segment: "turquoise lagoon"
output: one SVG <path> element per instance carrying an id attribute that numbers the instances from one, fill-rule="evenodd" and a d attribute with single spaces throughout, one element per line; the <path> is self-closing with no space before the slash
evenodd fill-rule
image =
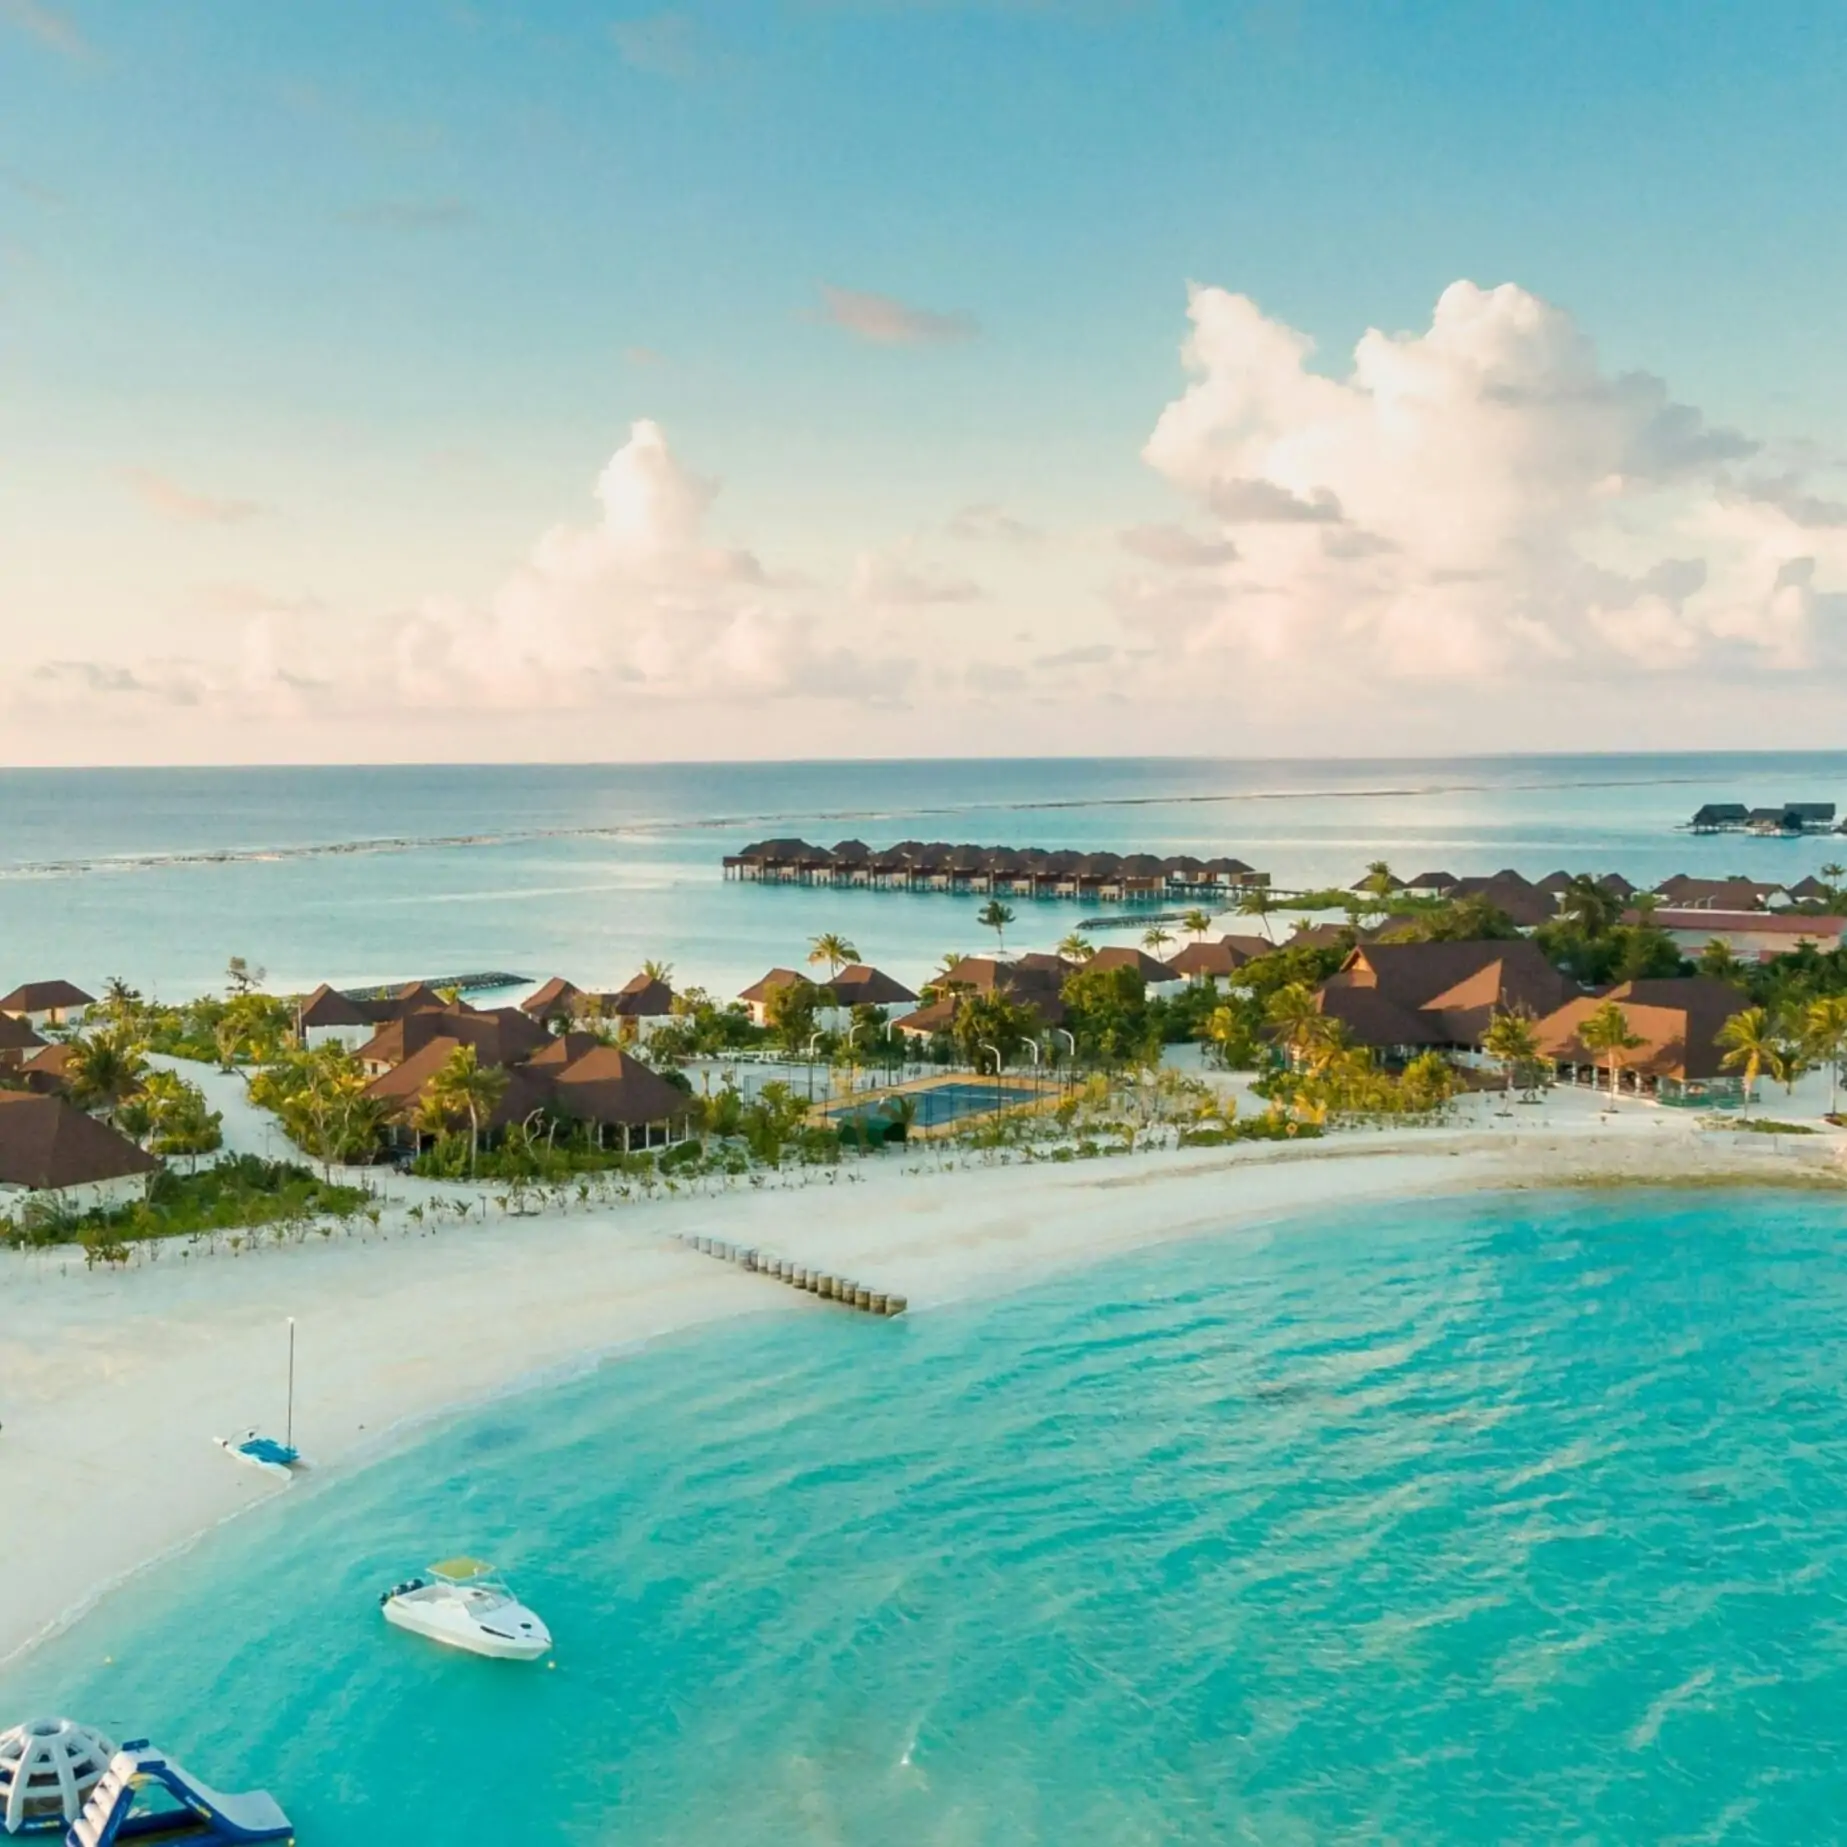
<path id="1" fill-rule="evenodd" d="M 1843 855 L 1840 839 L 1692 838 L 1676 829 L 1704 800 L 1847 800 L 1847 754 L 1760 753 L 1344 761 L 1145 760 L 0 771 L 0 993 L 17 981 L 61 974 L 91 987 L 116 973 L 167 999 L 217 986 L 231 953 L 266 968 L 277 991 L 497 969 L 611 986 L 654 956 L 672 961 L 678 978 L 729 996 L 773 964 L 799 960 L 813 934 L 842 930 L 877 964 L 916 986 L 946 953 L 985 941 L 969 898 L 724 883 L 720 860 L 752 839 L 796 832 L 821 841 L 927 839 L 1243 857 L 1290 885 L 1347 881 L 1380 856 L 1402 873 L 1614 868 L 1641 882 L 1680 870 L 1794 880 Z M 1086 913 L 1072 904 L 1024 903 L 1010 945 L 1049 948 Z"/>
<path id="2" fill-rule="evenodd" d="M 218 1783 L 274 1788 L 313 1847 L 456 1843 L 901 1844 L 1689 1841 L 1792 1842 L 1840 1838 L 1847 1785 L 1847 1211 L 1811 1196 L 1516 1196 L 1376 1207 L 1171 1247 L 898 1323 L 782 1309 L 641 1349 L 580 1378 L 477 1411 L 362 1472 L 289 1494 L 137 1581 L 0 1679 L 0 1714 L 55 1709 L 166 1743 Z M 557 1632 L 556 1668 L 513 1668 L 445 1653 L 380 1623 L 376 1590 L 440 1554 L 478 1546 L 500 1561 Z"/>

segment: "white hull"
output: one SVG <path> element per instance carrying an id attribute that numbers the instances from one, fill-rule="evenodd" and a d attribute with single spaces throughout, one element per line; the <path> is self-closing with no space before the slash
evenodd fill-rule
<path id="1" fill-rule="evenodd" d="M 240 1447 L 240 1441 L 216 1436 L 212 1441 L 235 1460 L 244 1465 L 285 1481 L 294 1479 L 295 1468 L 250 1454 Z"/>
<path id="2" fill-rule="evenodd" d="M 380 1606 L 386 1622 L 446 1646 L 490 1658 L 523 1661 L 538 1660 L 551 1649 L 551 1636 L 535 1615 L 519 1604 L 507 1603 L 479 1618 L 469 1613 L 460 1603 L 444 1598 L 432 1598 L 425 1594 L 391 1595 Z"/>

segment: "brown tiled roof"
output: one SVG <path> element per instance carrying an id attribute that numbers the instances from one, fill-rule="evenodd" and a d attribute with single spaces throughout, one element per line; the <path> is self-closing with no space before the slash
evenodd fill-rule
<path id="1" fill-rule="evenodd" d="M 778 967 L 772 969 L 763 977 L 741 992 L 738 998 L 748 1003 L 763 1003 L 773 990 L 805 980 L 804 976 L 793 970 Z"/>
<path id="2" fill-rule="evenodd" d="M 0 1012 L 28 1013 L 94 1005 L 94 998 L 68 981 L 59 979 L 22 984 L 0 1001 Z"/>
<path id="3" fill-rule="evenodd" d="M 1419 1018 L 1419 1036 L 1404 1037 L 1393 1014 L 1366 1010 L 1366 1004 L 1332 999 L 1323 1008 L 1347 1019 L 1359 1042 L 1374 1045 L 1440 1044 L 1465 1046 L 1477 1044 L 1498 1011 L 1518 1011 L 1537 1017 L 1554 1012 L 1575 990 L 1530 941 L 1367 943 L 1353 949 L 1340 973 L 1323 986 L 1324 995 L 1374 992 L 1398 1014 Z M 1369 1036 L 1389 1029 L 1395 1037 Z"/>
<path id="4" fill-rule="evenodd" d="M 626 1018 L 652 1018 L 669 1016 L 672 1011 L 674 996 L 669 984 L 644 972 L 636 975 L 613 995 L 604 997 L 606 1012 L 612 1016 Z"/>
<path id="5" fill-rule="evenodd" d="M 1742 879 L 1704 879 L 1675 874 L 1656 888 L 1659 895 L 1677 909 L 1695 908 L 1734 911 L 1755 911 L 1763 909 L 1768 898 L 1783 891 L 1784 887 Z"/>
<path id="6" fill-rule="evenodd" d="M 1443 897 L 1451 902 L 1470 897 L 1481 899 L 1502 912 L 1512 923 L 1521 928 L 1534 928 L 1558 915 L 1556 899 L 1516 873 L 1501 872 L 1487 878 L 1463 878 L 1443 892 Z"/>
<path id="7" fill-rule="evenodd" d="M 320 1027 L 347 1027 L 373 1024 L 376 1016 L 371 1010 L 328 985 L 322 984 L 302 1002 L 298 1012 L 298 1025 L 303 1030 Z"/>
<path id="8" fill-rule="evenodd" d="M 68 1068 L 78 1049 L 70 1043 L 52 1043 L 29 1055 L 16 1069 L 33 1090 L 46 1094 L 62 1091 L 68 1082 Z"/>
<path id="9" fill-rule="evenodd" d="M 435 1009 L 421 1008 L 400 1019 L 387 1022 L 355 1054 L 365 1063 L 399 1064 L 441 1039 L 475 1046 L 481 1064 L 508 1065 L 523 1059 L 546 1042 L 546 1030 L 515 1007 L 484 1011 L 444 1007 Z"/>
<path id="10" fill-rule="evenodd" d="M 1146 983 L 1167 983 L 1179 978 L 1173 969 L 1136 947 L 1119 945 L 1100 949 L 1086 961 L 1083 972 L 1129 967 L 1139 974 Z"/>
<path id="11" fill-rule="evenodd" d="M 1807 938 L 1821 943 L 1841 936 L 1847 929 L 1847 918 L 1782 911 L 1725 911 L 1700 908 L 1663 908 L 1654 911 L 1650 920 L 1662 929 L 1685 932 L 1710 931 L 1716 936 L 1731 932 L 1788 937 L 1791 946 Z M 1638 920 L 1641 913 L 1632 911 L 1625 915 L 1630 923 Z"/>
<path id="12" fill-rule="evenodd" d="M 1316 993 L 1317 1006 L 1323 1014 L 1342 1022 L 1357 1045 L 1378 1049 L 1425 1046 L 1444 1043 L 1441 1024 L 1415 1010 L 1400 1005 L 1376 988 L 1348 985 L 1337 980 L 1324 984 Z"/>
<path id="13" fill-rule="evenodd" d="M 0 1183 L 35 1189 L 57 1189 L 155 1172 L 162 1164 L 114 1129 L 90 1117 L 59 1097 L 0 1092 Z"/>
<path id="14" fill-rule="evenodd" d="M 1271 945 L 1263 943 L 1260 951 L 1246 946 L 1253 941 L 1261 943 L 1261 939 L 1239 938 L 1227 935 L 1212 941 L 1199 940 L 1190 944 L 1167 962 L 1167 968 L 1179 977 L 1204 976 L 1229 976 Z"/>
<path id="15" fill-rule="evenodd" d="M 47 1043 L 26 1021 L 0 1012 L 0 1052 L 19 1052 L 44 1047 Z"/>
<path id="16" fill-rule="evenodd" d="M 1703 976 L 1623 983 L 1603 995 L 1577 997 L 1537 1024 L 1541 1054 L 1556 1061 L 1590 1065 L 1605 1063 L 1605 1056 L 1587 1049 L 1577 1035 L 1585 1020 L 1608 1000 L 1621 1005 L 1632 1030 L 1646 1041 L 1623 1059 L 1623 1068 L 1644 1074 L 1685 1079 L 1714 1077 L 1723 1074 L 1723 1051 L 1716 1039 L 1726 1020 L 1750 1003 L 1742 991 Z"/>
<path id="17" fill-rule="evenodd" d="M 564 977 L 553 977 L 520 1003 L 521 1011 L 534 1018 L 571 1017 L 582 997 L 582 991 Z"/>
<path id="18" fill-rule="evenodd" d="M 832 990 L 840 1006 L 872 1005 L 879 1006 L 916 1002 L 917 995 L 884 972 L 865 964 L 852 964 L 831 977 L 826 985 Z"/>
<path id="19" fill-rule="evenodd" d="M 639 1126 L 685 1116 L 693 1106 L 690 1097 L 646 1066 L 618 1048 L 600 1044 L 571 1063 L 551 1081 L 551 1099 L 561 1111 L 584 1121 L 617 1125 Z"/>

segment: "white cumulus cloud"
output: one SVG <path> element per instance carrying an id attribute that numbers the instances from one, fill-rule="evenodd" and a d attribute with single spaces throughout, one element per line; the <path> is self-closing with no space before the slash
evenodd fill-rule
<path id="1" fill-rule="evenodd" d="M 1328 677 L 1470 679 L 1514 674 L 1681 670 L 1723 659 L 1766 671 L 1807 665 L 1832 648 L 1830 586 L 1847 580 L 1847 532 L 1835 529 L 1835 505 L 1791 474 L 1734 482 L 1759 445 L 1675 400 L 1655 376 L 1604 371 L 1591 341 L 1568 313 L 1509 283 L 1489 290 L 1463 280 L 1443 291 L 1427 330 L 1396 334 L 1369 330 L 1338 374 L 1314 369 L 1312 342 L 1241 295 L 1196 287 L 1185 355 L 1194 382 L 1159 416 L 1143 457 L 1186 498 L 1211 539 L 1169 528 L 1138 528 L 1124 543 L 1161 570 L 1119 584 L 1117 610 L 1182 662 L 1218 657 L 1309 667 Z"/>
<path id="2" fill-rule="evenodd" d="M 869 656 L 827 640 L 816 617 L 795 607 L 752 552 L 712 541 L 706 530 L 717 487 L 682 466 L 657 423 L 641 421 L 608 463 L 594 487 L 598 515 L 587 525 L 562 524 L 545 532 L 484 610 L 433 600 L 400 626 L 394 644 L 399 690 L 411 703 L 530 707 L 591 705 L 640 696 L 659 699 L 811 697 L 889 699 L 900 693 L 910 668 L 903 659 Z"/>

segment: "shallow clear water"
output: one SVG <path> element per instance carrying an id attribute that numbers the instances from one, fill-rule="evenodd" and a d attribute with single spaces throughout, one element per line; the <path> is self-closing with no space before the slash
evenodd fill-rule
<path id="1" fill-rule="evenodd" d="M 359 1476 L 288 1496 L 115 1597 L 72 1633 L 0 1678 L 0 1715 L 48 1707 L 161 1741 L 219 1784 L 268 1783 L 311 1843 L 967 1844 L 1192 1842 L 1813 1841 L 1839 1838 L 1847 1731 L 1847 1211 L 1807 1196 L 1610 1196 L 1400 1204 L 1150 1252 L 1016 1295 L 893 1322 L 793 1309 L 647 1348 L 577 1381 L 476 1414 Z M 479 1663 L 385 1628 L 375 1591 L 439 1555 L 479 1547 L 503 1564 L 558 1635 L 556 1670 Z"/>
<path id="2" fill-rule="evenodd" d="M 279 989 L 463 973 L 486 968 L 607 985 L 626 980 L 648 956 L 672 960 L 680 977 L 729 995 L 827 930 L 847 931 L 869 958 L 916 985 L 948 950 L 980 947 L 979 901 L 938 895 L 774 888 L 721 882 L 722 854 L 771 833 L 886 843 L 908 837 L 1243 857 L 1291 884 L 1349 881 L 1380 856 L 1402 873 L 1617 869 L 1638 880 L 1681 870 L 1794 879 L 1847 852 L 1839 839 L 1690 838 L 1674 830 L 1705 799 L 1847 801 L 1847 755 L 1704 755 L 1378 761 L 1109 760 L 719 765 L 0 771 L 0 983 L 61 974 L 91 985 L 117 972 L 168 997 L 195 993 L 219 979 L 231 953 L 266 967 Z M 1049 947 L 1086 913 L 1070 903 L 1024 903 L 1012 944 Z M 387 851 L 299 856 L 301 850 L 386 840 L 408 843 Z"/>

